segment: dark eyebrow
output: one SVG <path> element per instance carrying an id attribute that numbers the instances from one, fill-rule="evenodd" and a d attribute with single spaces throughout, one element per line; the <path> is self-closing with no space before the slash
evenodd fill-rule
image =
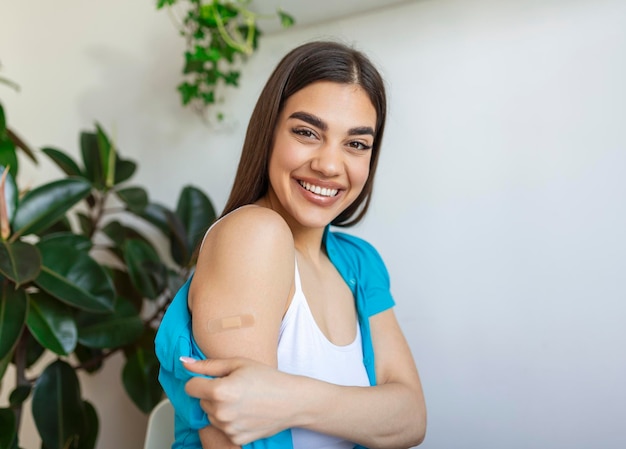
<path id="1" fill-rule="evenodd" d="M 289 118 L 299 119 L 308 123 L 326 132 L 329 126 L 320 118 L 308 113 L 300 111 L 298 111 L 291 114 Z M 355 127 L 348 130 L 348 135 L 369 135 L 374 136 L 375 134 L 373 128 L 368 126 L 364 126 L 362 127 Z"/>
<path id="2" fill-rule="evenodd" d="M 348 134 L 349 135 L 363 135 L 367 134 L 373 136 L 375 135 L 372 127 L 365 126 L 363 127 L 357 127 L 349 129 Z"/>
<path id="3" fill-rule="evenodd" d="M 291 114 L 289 118 L 299 119 L 308 123 L 326 132 L 329 126 L 321 119 L 311 114 L 304 112 L 298 111 Z"/>

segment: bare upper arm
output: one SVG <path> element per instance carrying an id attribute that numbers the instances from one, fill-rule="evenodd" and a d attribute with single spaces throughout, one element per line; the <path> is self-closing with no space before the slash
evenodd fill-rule
<path id="1" fill-rule="evenodd" d="M 194 339 L 208 358 L 243 356 L 275 366 L 279 328 L 293 286 L 295 253 L 292 234 L 283 219 L 276 212 L 260 207 L 247 207 L 238 210 L 223 218 L 208 234 L 199 255 L 196 271 L 190 287 L 189 301 L 192 317 Z M 250 326 L 228 330 L 216 331 L 216 326 L 208 327 L 211 321 L 244 315 L 252 317 L 254 323 Z"/>

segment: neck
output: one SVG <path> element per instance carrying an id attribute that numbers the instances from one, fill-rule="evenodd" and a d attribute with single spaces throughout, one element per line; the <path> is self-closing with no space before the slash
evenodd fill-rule
<path id="1" fill-rule="evenodd" d="M 299 254 L 312 262 L 317 263 L 324 254 L 322 242 L 324 230 L 316 228 L 314 229 L 306 228 L 308 229 L 297 229 L 297 230 L 290 226 L 293 234 L 295 247 Z"/>

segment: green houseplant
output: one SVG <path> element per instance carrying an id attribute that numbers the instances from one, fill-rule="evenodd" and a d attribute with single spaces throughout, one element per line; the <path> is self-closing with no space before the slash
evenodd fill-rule
<path id="1" fill-rule="evenodd" d="M 18 437 L 23 404 L 28 397 L 32 397 L 32 413 L 45 449 L 94 448 L 98 431 L 98 417 L 95 406 L 82 398 L 76 371 L 96 372 L 110 355 L 122 352 L 126 360 L 121 375 L 126 392 L 138 408 L 147 414 L 163 395 L 157 380 L 158 363 L 154 353 L 153 340 L 161 315 L 194 265 L 194 249 L 206 228 L 216 217 L 210 198 L 193 186 L 184 187 L 174 210 L 150 201 L 146 189 L 129 183 L 137 167 L 136 163 L 123 157 L 102 127 L 80 134 L 81 162 L 77 162 L 61 150 L 50 148 L 41 149 L 62 171 L 65 176 L 21 194 L 17 185 L 18 163 L 16 152 L 22 150 L 35 161 L 35 154 L 7 125 L 3 108 L 0 103 L 0 382 L 10 364 L 14 364 L 16 376 L 8 407 L 0 408 L 0 449 L 19 448 Z M 27 378 L 27 370 L 47 351 L 55 355 L 54 360 L 35 376 Z"/>

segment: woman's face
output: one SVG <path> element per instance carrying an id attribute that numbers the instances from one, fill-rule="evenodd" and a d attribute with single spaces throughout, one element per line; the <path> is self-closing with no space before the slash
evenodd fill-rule
<path id="1" fill-rule="evenodd" d="M 359 85 L 320 81 L 305 87 L 288 98 L 278 119 L 269 166 L 270 185 L 267 196 L 272 208 L 276 209 L 292 227 L 323 228 L 351 204 L 360 194 L 368 177 L 376 122 L 376 112 L 366 92 Z"/>

